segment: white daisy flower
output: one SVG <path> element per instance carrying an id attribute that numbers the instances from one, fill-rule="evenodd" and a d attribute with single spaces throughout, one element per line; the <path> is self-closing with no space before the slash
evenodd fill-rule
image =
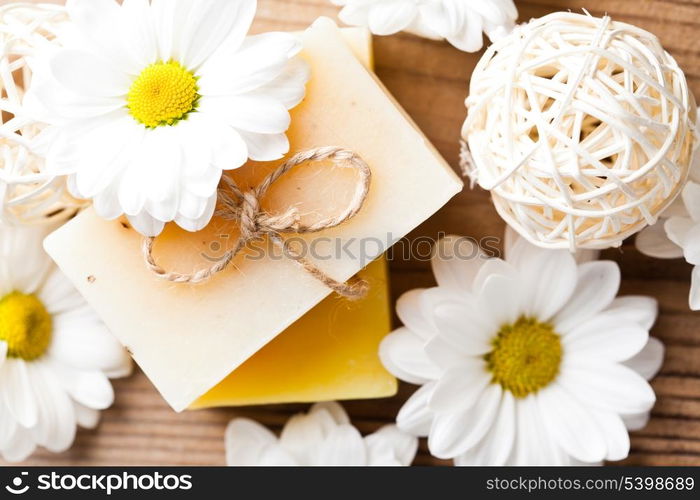
<path id="1" fill-rule="evenodd" d="M 347 25 L 366 26 L 376 35 L 392 35 L 402 30 L 433 39 L 445 39 L 460 50 L 474 52 L 482 48 L 484 31 L 492 41 L 502 37 L 511 31 L 518 16 L 518 12 L 512 0 L 332 0 L 333 3 L 343 7 L 338 17 Z"/>
<path id="2" fill-rule="evenodd" d="M 234 419 L 228 425 L 225 435 L 226 456 L 227 464 L 233 466 L 275 465 L 280 466 L 342 466 L 359 465 L 382 466 L 409 466 L 417 453 L 418 442 L 416 438 L 402 432 L 394 425 L 388 425 L 363 438 L 355 427 L 351 425 L 347 414 L 337 402 L 316 403 L 308 413 L 295 415 L 286 423 L 279 438 L 268 429 L 256 422 L 245 418 Z"/>
<path id="3" fill-rule="evenodd" d="M 0 224 L 0 452 L 6 461 L 22 461 L 39 446 L 60 453 L 70 447 L 74 439 L 77 425 L 89 428 L 97 426 L 99 411 L 111 406 L 114 396 L 109 378 L 127 376 L 131 370 L 130 358 L 74 288 L 43 252 L 41 242 L 47 231 L 34 227 L 11 227 Z"/>
<path id="4" fill-rule="evenodd" d="M 559 465 L 619 460 L 627 457 L 630 444 L 628 430 L 644 427 L 656 397 L 647 381 L 661 368 L 663 344 L 647 335 L 657 315 L 657 304 L 651 297 L 616 297 L 620 281 L 619 267 L 611 261 L 590 261 L 579 264 L 568 251 L 541 250 L 510 233 L 506 259 L 487 259 L 468 239 L 451 237 L 440 242 L 432 261 L 438 287 L 408 292 L 398 302 L 397 311 L 405 326 L 391 334 L 382 342 L 379 353 L 385 366 L 400 379 L 421 386 L 404 405 L 397 417 L 398 428 L 419 436 L 427 436 L 431 454 L 444 459 L 453 458 L 456 465 Z"/>
<path id="5" fill-rule="evenodd" d="M 302 47 L 297 37 L 283 33 L 269 33 L 246 37 L 256 9 L 256 0 L 124 0 L 120 7 L 114 0 L 67 0 L 70 22 L 60 38 L 61 47 L 48 50 L 32 64 L 34 76 L 27 102 L 37 118 L 51 125 L 36 143 L 37 150 L 46 156 L 47 170 L 56 174 L 68 174 L 71 191 L 75 196 L 93 200 L 96 211 L 109 220 L 125 214 L 137 230 L 150 237 L 160 233 L 166 222 L 173 221 L 188 231 L 198 231 L 210 221 L 215 207 L 217 186 L 223 170 L 238 168 L 248 160 L 270 161 L 281 158 L 290 149 L 286 133 L 290 123 L 289 110 L 302 101 L 310 70 L 297 55 Z"/>

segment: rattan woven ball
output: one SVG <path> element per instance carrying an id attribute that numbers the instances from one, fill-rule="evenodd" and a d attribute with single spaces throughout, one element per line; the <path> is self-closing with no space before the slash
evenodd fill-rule
<path id="1" fill-rule="evenodd" d="M 634 26 L 584 14 L 559 12 L 519 25 L 510 35 L 491 46 L 479 62 L 471 78 L 463 135 L 467 148 L 463 152 L 463 166 L 473 182 L 490 191 L 497 211 L 516 231 L 536 245 L 547 248 L 587 248 L 598 249 L 619 246 L 626 237 L 655 222 L 659 214 L 676 198 L 686 181 L 696 139 L 694 127 L 695 103 L 683 72 L 654 35 Z"/>
<path id="2" fill-rule="evenodd" d="M 71 197 L 66 190 L 65 179 L 49 175 L 43 170 L 43 159 L 32 151 L 32 140 L 43 129 L 43 125 L 30 117 L 23 106 L 24 89 L 31 79 L 31 72 L 27 62 L 35 52 L 54 42 L 57 31 L 65 20 L 64 8 L 56 5 L 38 5 L 14 3 L 0 6 L 0 92 L 0 223 L 11 224 L 34 224 L 49 223 L 73 213 L 81 203 Z"/>

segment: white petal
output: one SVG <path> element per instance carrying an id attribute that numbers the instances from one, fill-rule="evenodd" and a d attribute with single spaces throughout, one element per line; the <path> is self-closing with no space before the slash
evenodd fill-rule
<path id="1" fill-rule="evenodd" d="M 54 315 L 83 306 L 85 301 L 65 275 L 57 268 L 53 268 L 50 272 L 44 284 L 38 294 L 39 298 L 50 314 Z"/>
<path id="2" fill-rule="evenodd" d="M 0 340 L 0 369 L 1 369 L 7 358 L 8 344 L 4 341 Z"/>
<path id="3" fill-rule="evenodd" d="M 622 415 L 622 418 L 628 430 L 631 432 L 637 431 L 643 429 L 648 424 L 650 417 L 650 412 L 642 412 L 642 413 L 627 415 Z"/>
<path id="4" fill-rule="evenodd" d="M 99 371 L 88 371 L 75 369 L 55 362 L 52 362 L 52 369 L 59 383 L 70 395 L 74 400 L 83 405 L 95 409 L 106 409 L 114 402 L 114 393 L 111 384 L 105 375 Z"/>
<path id="5" fill-rule="evenodd" d="M 520 270 L 523 281 L 528 288 L 524 298 L 523 306 L 526 312 L 542 321 L 549 321 L 566 302 L 570 299 L 575 287 L 577 278 L 577 266 L 571 254 L 567 250 L 555 251 L 546 251 L 540 250 L 532 253 L 530 258 Z"/>
<path id="6" fill-rule="evenodd" d="M 637 236 L 635 241 L 637 249 L 644 254 L 655 258 L 672 259 L 683 257 L 683 250 L 669 239 L 664 228 L 665 220 L 661 219 L 657 223 L 642 230 Z"/>
<path id="7" fill-rule="evenodd" d="M 289 151 L 290 147 L 287 135 L 283 133 L 279 134 L 261 134 L 240 130 L 238 132 L 247 145 L 248 154 L 250 159 L 256 161 L 274 161 L 283 158 Z"/>
<path id="8" fill-rule="evenodd" d="M 179 203 L 180 185 L 183 157 L 181 145 L 176 142 L 177 134 L 170 128 L 162 128 L 162 130 L 156 130 L 148 131 L 147 137 L 142 146 L 141 157 L 136 159 L 130 170 L 139 169 L 140 190 L 145 199 L 144 206 L 145 210 L 156 219 L 165 222 L 173 220 L 176 214 Z"/>
<path id="9" fill-rule="evenodd" d="M 437 333 L 437 329 L 432 318 L 432 311 L 428 312 L 428 308 L 424 308 L 422 304 L 425 290 L 421 289 L 413 289 L 400 296 L 396 304 L 396 312 L 402 323 L 414 333 L 425 339 L 429 339 Z"/>
<path id="10" fill-rule="evenodd" d="M 122 19 L 121 40 L 124 50 L 130 55 L 130 59 L 142 68 L 154 63 L 158 60 L 158 41 L 151 9 L 148 1 L 140 0 L 123 0 L 121 11 Z"/>
<path id="11" fill-rule="evenodd" d="M 212 164 L 223 170 L 236 169 L 245 164 L 249 156 L 247 145 L 238 131 L 228 126 L 223 125 L 216 127 L 211 136 L 212 152 Z"/>
<path id="12" fill-rule="evenodd" d="M 458 18 L 461 22 L 455 27 L 446 33 L 444 33 L 445 38 L 452 44 L 459 49 L 468 52 L 475 52 L 481 49 L 483 42 L 483 34 L 482 36 L 483 25 L 481 17 L 470 12 L 467 6 L 459 3 L 461 12 Z"/>
<path id="13" fill-rule="evenodd" d="M 54 329 L 52 341 L 49 351 L 51 358 L 71 367 L 90 371 L 99 370 L 108 374 L 127 371 L 130 366 L 129 357 L 121 345 L 100 321 L 87 305 L 83 308 L 58 314 L 54 318 Z"/>
<path id="14" fill-rule="evenodd" d="M 81 198 L 91 198 L 110 186 L 113 191 L 115 187 L 109 185 L 115 182 L 133 160 L 138 145 L 142 143 L 145 129 L 134 121 L 125 110 L 119 110 L 105 117 L 105 121 L 87 133 L 81 134 L 76 140 L 80 141 L 78 145 L 79 149 L 76 160 L 76 183 Z"/>
<path id="15" fill-rule="evenodd" d="M 286 450 L 276 443 L 268 446 L 261 453 L 258 464 L 252 464 L 250 465 L 271 466 L 289 466 L 304 465 L 297 462 L 295 458 L 290 455 Z"/>
<path id="16" fill-rule="evenodd" d="M 636 323 L 646 330 L 650 330 L 654 323 L 658 314 L 658 303 L 654 298 L 643 296 L 625 296 L 615 298 L 612 303 L 605 311 L 605 313 L 614 313 L 620 317 L 628 321 L 632 321 Z"/>
<path id="17" fill-rule="evenodd" d="M 297 57 L 289 60 L 281 74 L 277 76 L 274 80 L 259 87 L 254 91 L 257 95 L 270 97 L 282 103 L 286 108 L 291 109 L 295 107 L 302 101 L 305 96 L 306 90 L 306 84 L 310 77 L 310 66 L 302 59 Z"/>
<path id="18" fill-rule="evenodd" d="M 40 430 L 37 442 L 53 452 L 62 452 L 68 449 L 74 441 L 76 430 L 76 420 L 74 406 L 67 394 L 56 381 L 55 374 L 45 362 L 33 363 L 32 367 L 37 377 L 41 377 L 43 387 L 41 392 L 37 391 L 37 399 L 41 415 L 38 426 Z"/>
<path id="19" fill-rule="evenodd" d="M 74 401 L 74 409 L 77 422 L 81 427 L 88 429 L 92 429 L 96 428 L 99 422 L 100 418 L 100 411 L 92 408 L 89 408 Z"/>
<path id="20" fill-rule="evenodd" d="M 30 428 L 36 425 L 38 417 L 38 410 L 34 390 L 41 390 L 41 387 L 32 388 L 36 384 L 40 382 L 35 380 L 30 380 L 29 373 L 26 361 L 12 359 L 7 361 L 3 364 L 1 373 L 2 379 L 0 386 L 5 405 L 11 414 L 22 427 L 26 428 Z"/>
<path id="21" fill-rule="evenodd" d="M 164 61 L 173 60 L 181 60 L 180 39 L 183 35 L 182 30 L 189 17 L 190 9 L 195 8 L 196 4 L 190 1 L 184 0 L 151 0 L 152 20 L 156 32 L 158 49 L 159 59 Z"/>
<path id="22" fill-rule="evenodd" d="M 367 451 L 362 437 L 356 428 L 351 425 L 344 424 L 337 427 L 330 432 L 319 446 L 317 452 L 317 460 L 311 463 L 316 465 L 333 466 L 338 466 L 367 465 Z"/>
<path id="23" fill-rule="evenodd" d="M 461 365 L 473 358 L 473 355 L 466 354 L 460 349 L 455 348 L 449 341 L 445 340 L 444 336 L 438 335 L 425 342 L 424 350 L 427 357 L 433 364 L 443 370 Z"/>
<path id="24" fill-rule="evenodd" d="M 7 444 L 1 449 L 3 459 L 9 462 L 21 462 L 27 459 L 32 454 L 36 447 L 36 443 L 33 438 L 31 430 L 23 429 L 18 429 Z"/>
<path id="25" fill-rule="evenodd" d="M 502 400 L 493 424 L 480 443 L 461 455 L 455 457 L 455 465 L 505 465 L 508 458 L 511 455 L 515 438 L 516 419 L 515 414 L 515 401 L 513 395 L 505 390 L 502 394 Z"/>
<path id="26" fill-rule="evenodd" d="M 217 195 L 215 193 L 207 199 L 204 211 L 201 216 L 194 218 L 188 218 L 179 214 L 175 219 L 175 222 L 184 229 L 191 232 L 196 232 L 201 230 L 208 225 L 214 213 L 216 207 Z"/>
<path id="27" fill-rule="evenodd" d="M 624 322 L 616 314 L 604 312 L 587 320 L 570 331 L 563 338 L 563 345 L 565 353 L 573 359 L 585 358 L 596 359 L 603 359 L 613 361 L 623 361 L 629 359 L 641 351 L 648 341 L 648 331 L 637 324 Z"/>
<path id="28" fill-rule="evenodd" d="M 697 225 L 690 217 L 675 216 L 667 219 L 664 224 L 664 228 L 667 236 L 673 243 L 680 247 L 685 247 L 688 233 Z"/>
<path id="29" fill-rule="evenodd" d="M 490 325 L 499 325 L 491 330 L 497 332 L 498 326 L 515 322 L 524 313 L 524 302 L 527 295 L 526 290 L 523 289 L 524 284 L 515 279 L 498 274 L 493 274 L 486 278 L 479 294 L 476 308 L 482 315 L 482 321 L 488 318 Z M 488 264 L 481 268 L 483 270 Z"/>
<path id="30" fill-rule="evenodd" d="M 203 108 L 200 112 L 192 114 L 187 121 L 178 125 L 180 137 L 184 144 L 185 160 L 184 170 L 187 174 L 188 180 L 187 188 L 199 196 L 210 196 L 215 189 L 220 177 L 220 170 L 228 170 L 237 168 L 243 165 L 248 159 L 247 145 L 237 130 L 228 125 L 218 117 L 219 111 L 207 113 Z M 202 140 L 209 150 L 206 157 L 202 157 L 197 146 L 202 146 L 188 143 L 192 138 L 187 135 L 194 132 L 198 140 Z M 194 189 L 192 181 L 199 179 L 205 180 L 206 186 L 206 193 Z M 212 171 L 212 167 L 219 170 L 219 174 L 216 178 L 208 179 Z M 203 162 L 211 168 L 201 168 Z M 203 102 L 211 102 L 204 99 Z"/>
<path id="31" fill-rule="evenodd" d="M 302 63 L 293 63 L 297 66 L 289 67 L 290 61 L 301 49 L 301 43 L 298 37 L 284 33 L 265 33 L 247 38 L 240 49 L 234 53 L 228 54 L 222 53 L 208 61 L 198 72 L 199 76 L 198 85 L 202 96 L 242 95 L 254 91 L 271 98 L 278 98 L 279 94 L 274 89 L 277 84 L 294 94 L 303 91 L 308 75 L 303 69 Z M 265 90 L 265 85 L 273 85 L 272 92 L 268 94 Z"/>
<path id="32" fill-rule="evenodd" d="M 338 14 L 339 19 L 344 23 L 348 25 L 363 26 L 367 26 L 370 9 L 372 8 L 371 2 L 355 2 L 348 0 L 332 0 L 334 4 L 345 6 Z"/>
<path id="33" fill-rule="evenodd" d="M 18 428 L 15 420 L 6 408 L 2 399 L 0 397 L 0 450 L 4 449 L 7 444 L 13 437 Z"/>
<path id="34" fill-rule="evenodd" d="M 682 192 L 682 198 L 685 206 L 690 216 L 696 223 L 700 221 L 700 184 L 690 181 L 685 186 Z"/>
<path id="35" fill-rule="evenodd" d="M 124 96 L 108 97 L 97 97 L 78 93 L 67 88 L 58 83 L 50 71 L 48 62 L 45 77 L 35 72 L 33 76 L 32 85 L 26 94 L 24 103 L 27 108 L 27 113 L 41 121 L 55 125 L 64 125 L 72 120 L 84 120 L 111 113 L 124 107 Z M 32 147 L 42 154 L 56 136 L 60 135 L 58 127 L 48 127 L 32 139 Z"/>
<path id="36" fill-rule="evenodd" d="M 120 131 L 123 123 L 131 127 L 127 132 L 140 130 L 135 123 L 123 119 L 128 117 L 125 109 L 118 109 L 108 113 L 90 117 L 78 119 L 60 127 L 50 142 L 48 149 L 45 153 L 47 171 L 57 175 L 76 174 L 85 169 L 97 168 L 97 172 L 87 174 L 97 179 L 93 184 L 99 183 L 104 186 L 120 171 L 124 169 L 123 164 L 132 157 L 132 153 L 140 143 L 140 138 L 133 136 L 124 137 L 125 142 L 116 141 L 122 149 L 106 142 L 113 140 L 110 136 L 116 126 Z M 85 196 L 76 189 L 73 194 L 79 197 Z"/>
<path id="37" fill-rule="evenodd" d="M 343 407 L 338 402 L 332 401 L 320 402 L 313 405 L 309 411 L 310 414 L 314 414 L 318 412 L 325 413 L 319 420 L 323 428 L 327 431 L 332 427 L 343 424 L 350 424 L 350 419 Z M 324 425 L 325 423 L 332 421 L 332 425 Z M 330 420 L 326 419 L 326 415 L 330 417 Z"/>
<path id="38" fill-rule="evenodd" d="M 602 433 L 607 444 L 607 452 L 605 459 L 611 461 L 617 461 L 625 459 L 629 455 L 630 445 L 630 438 L 625 424 L 620 416 L 614 413 L 609 412 L 591 411 L 590 413 Z"/>
<path id="39" fill-rule="evenodd" d="M 403 432 L 395 425 L 385 425 L 375 432 L 364 438 L 367 449 L 368 459 L 368 464 L 373 466 L 386 465 L 393 463 L 406 466 L 410 465 L 414 460 L 418 447 L 418 439 L 415 437 Z"/>
<path id="40" fill-rule="evenodd" d="M 318 448 L 326 436 L 326 431 L 328 426 L 323 424 L 323 419 L 330 419 L 330 415 L 325 412 L 314 412 L 316 413 L 301 414 L 293 415 L 285 425 L 280 436 L 280 445 L 301 463 L 311 463 L 312 458 L 311 453 Z"/>
<path id="41" fill-rule="evenodd" d="M 439 286 L 458 291 L 471 291 L 472 285 L 481 266 L 485 261 L 486 257 L 477 244 L 469 238 L 454 236 L 448 236 L 441 239 L 434 248 L 431 260 L 432 269 Z"/>
<path id="42" fill-rule="evenodd" d="M 480 267 L 474 280 L 473 289 L 473 293 L 478 294 L 482 291 L 484 285 L 487 279 L 494 275 L 498 275 L 512 280 L 516 280 L 520 279 L 519 273 L 511 263 L 498 258 L 490 258 Z"/>
<path id="43" fill-rule="evenodd" d="M 0 291 L 3 295 L 14 290 L 29 294 L 36 293 L 45 280 L 47 273 L 52 268 L 52 262 L 43 249 L 41 242 L 51 229 L 48 225 L 40 226 L 12 226 L 0 224 Z"/>
<path id="44" fill-rule="evenodd" d="M 491 380 L 482 360 L 475 359 L 472 363 L 450 368 L 444 372 L 440 379 L 438 380 L 429 402 L 430 408 L 436 412 L 455 412 L 461 409 L 465 410 L 471 408 L 476 402 Z"/>
<path id="45" fill-rule="evenodd" d="M 578 271 L 578 282 L 569 302 L 556 315 L 553 322 L 558 332 L 565 334 L 572 328 L 610 305 L 618 291 L 620 283 L 620 271 L 618 265 L 611 261 L 594 261 L 580 265 Z"/>
<path id="46" fill-rule="evenodd" d="M 108 220 L 114 220 L 123 214 L 118 195 L 121 180 L 120 177 L 93 198 L 93 206 L 97 214 L 101 217 Z"/>
<path id="47" fill-rule="evenodd" d="M 141 181 L 141 173 L 139 169 L 132 165 L 124 172 L 121 178 L 118 194 L 118 199 L 124 213 L 128 216 L 135 216 L 144 212 L 144 207 L 146 200 Z M 138 151 L 138 155 L 142 155 L 143 151 Z"/>
<path id="48" fill-rule="evenodd" d="M 432 340 L 438 339 L 446 343 L 454 349 L 456 353 L 471 356 L 477 356 L 488 353 L 492 348 L 489 340 L 498 329 L 498 325 L 502 324 L 502 318 L 486 317 L 483 309 L 467 304 L 452 303 L 454 304 L 444 304 L 435 306 L 434 315 L 434 322 L 439 332 Z M 501 280 L 497 275 L 489 283 L 495 285 L 495 280 Z M 487 291 L 485 300 L 492 296 Z"/>
<path id="49" fill-rule="evenodd" d="M 277 439 L 273 433 L 258 423 L 248 419 L 238 418 L 230 421 L 226 428 L 224 440 L 226 451 L 226 464 L 232 466 L 242 466 L 259 465 L 263 454 L 268 447 L 277 443 Z"/>
<path id="50" fill-rule="evenodd" d="M 162 231 L 164 229 L 165 223 L 157 220 L 144 211 L 136 215 L 127 215 L 127 218 L 134 229 L 144 236 L 153 237 L 158 236 Z"/>
<path id="51" fill-rule="evenodd" d="M 195 219 L 202 216 L 206 209 L 209 201 L 207 197 L 201 197 L 191 193 L 187 190 L 185 186 L 181 186 L 180 202 L 178 210 L 179 215 L 191 219 Z"/>
<path id="52" fill-rule="evenodd" d="M 656 398 L 654 392 L 645 379 L 633 370 L 623 365 L 602 362 L 598 363 L 574 364 L 567 361 L 562 367 L 558 382 L 579 399 L 594 407 L 623 414 L 631 414 L 649 411 L 655 403 Z"/>
<path id="53" fill-rule="evenodd" d="M 130 79 L 127 74 L 116 69 L 107 61 L 87 52 L 76 50 L 67 49 L 57 52 L 50 61 L 52 72 L 57 81 L 68 89 L 76 93 L 96 97 L 110 97 L 126 95 L 130 86 Z"/>
<path id="54" fill-rule="evenodd" d="M 683 255 L 686 261 L 694 265 L 700 264 L 700 224 L 697 224 L 690 228 L 685 237 L 683 247 Z"/>
<path id="55" fill-rule="evenodd" d="M 541 413 L 547 428 L 558 444 L 569 454 L 575 458 L 584 462 L 595 462 L 603 460 L 606 456 L 607 446 L 605 439 L 600 429 L 591 415 L 579 402 L 557 384 L 553 384 L 536 394 L 541 409 Z"/>
<path id="56" fill-rule="evenodd" d="M 432 454 L 439 458 L 446 459 L 453 458 L 466 452 L 475 446 L 485 435 L 490 429 L 493 424 L 501 403 L 502 391 L 500 385 L 490 384 L 481 394 L 475 405 L 471 409 L 437 414 L 433 422 L 428 442 Z"/>
<path id="57" fill-rule="evenodd" d="M 243 96 L 202 97 L 198 109 L 201 114 L 217 117 L 220 121 L 240 130 L 264 134 L 277 134 L 285 132 L 289 127 L 291 119 L 286 107 L 279 102 L 269 98 L 250 95 L 241 95 Z"/>
<path id="58" fill-rule="evenodd" d="M 368 21 L 370 30 L 377 35 L 391 35 L 403 30 L 410 25 L 417 13 L 417 9 L 414 2 L 406 2 L 390 1 L 388 2 L 378 2 L 370 9 Z"/>
<path id="59" fill-rule="evenodd" d="M 256 5 L 256 0 L 241 0 L 234 2 L 227 0 L 208 0 L 197 4 L 195 8 L 190 8 L 187 21 L 183 26 L 173 26 L 174 30 L 182 30 L 179 37 L 180 43 L 177 53 L 178 60 L 187 68 L 196 68 L 223 46 L 229 50 L 237 48 L 241 43 L 251 24 L 255 13 Z M 183 6 L 182 2 L 176 8 Z"/>
<path id="60" fill-rule="evenodd" d="M 654 337 L 650 337 L 642 350 L 632 358 L 627 360 L 624 364 L 638 373 L 647 380 L 651 380 L 658 372 L 661 368 L 664 356 L 664 347 L 663 343 Z"/>
<path id="61" fill-rule="evenodd" d="M 193 195 L 206 198 L 212 194 L 213 190 L 210 185 L 206 186 L 205 194 L 198 188 L 192 186 L 192 181 L 198 180 L 212 171 L 220 177 L 221 169 L 212 166 L 213 149 L 211 142 L 211 128 L 219 122 L 208 119 L 199 113 L 191 113 L 186 120 L 182 120 L 173 129 L 178 135 L 178 140 L 181 145 L 183 154 L 183 172 L 181 182 L 181 189 L 189 191 Z"/>
<path id="62" fill-rule="evenodd" d="M 379 352 L 380 359 L 388 371 L 400 379 L 413 384 L 420 385 L 438 378 L 441 372 L 439 368 L 428 358 L 423 347 L 424 342 L 416 335 L 406 328 L 400 328 L 383 339 L 380 345 Z"/>
<path id="63" fill-rule="evenodd" d="M 435 388 L 436 382 L 430 382 L 417 390 L 404 404 L 398 413 L 396 421 L 398 426 L 402 431 L 418 436 L 428 436 L 433 418 L 433 413 L 430 409 L 428 404 Z"/>
<path id="64" fill-rule="evenodd" d="M 129 57 L 130 53 L 123 48 L 121 35 L 123 16 L 118 5 L 112 0 L 67 0 L 66 9 L 72 22 L 76 26 L 81 37 L 80 43 L 88 47 L 94 47 L 97 52 L 101 52 L 121 70 L 134 72 L 138 70 L 138 62 Z"/>
<path id="65" fill-rule="evenodd" d="M 563 460 L 555 458 L 558 448 L 550 430 L 544 431 L 547 426 L 547 422 L 541 422 L 544 418 L 542 406 L 537 399 L 538 394 L 532 394 L 524 398 L 519 398 L 515 403 L 516 433 L 512 452 L 507 461 L 507 465 L 561 465 Z"/>
<path id="66" fill-rule="evenodd" d="M 700 310 L 700 266 L 695 266 L 691 274 L 691 287 L 689 297 L 689 306 L 691 310 L 695 311 Z"/>

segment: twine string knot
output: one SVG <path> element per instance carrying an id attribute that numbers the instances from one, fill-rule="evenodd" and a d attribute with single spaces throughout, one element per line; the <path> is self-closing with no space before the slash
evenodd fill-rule
<path id="1" fill-rule="evenodd" d="M 340 282 L 333 279 L 305 258 L 302 253 L 287 245 L 283 235 L 314 233 L 335 227 L 351 219 L 360 211 L 367 197 L 371 181 L 371 170 L 360 156 L 351 151 L 336 147 L 320 147 L 297 153 L 272 172 L 256 187 L 243 192 L 230 176 L 223 175 L 218 191 L 218 207 L 214 216 L 240 224 L 240 236 L 232 248 L 210 267 L 187 274 L 166 270 L 157 263 L 153 255 L 154 237 L 144 238 L 142 251 L 146 265 L 157 277 L 171 282 L 195 284 L 205 282 L 218 273 L 226 269 L 234 258 L 253 241 L 267 236 L 275 245 L 283 250 L 285 256 L 295 261 L 307 272 L 332 290 L 349 299 L 357 299 L 366 295 L 369 287 L 364 280 L 353 278 L 347 282 Z M 338 166 L 357 170 L 359 177 L 352 199 L 346 208 L 336 215 L 307 225 L 302 223 L 301 216 L 296 207 L 290 207 L 278 214 L 270 214 L 261 207 L 261 200 L 276 181 L 286 173 L 301 164 L 329 160 Z"/>

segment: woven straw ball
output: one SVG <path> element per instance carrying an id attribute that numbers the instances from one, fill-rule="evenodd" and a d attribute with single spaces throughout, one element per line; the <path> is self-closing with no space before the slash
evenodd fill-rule
<path id="1" fill-rule="evenodd" d="M 587 15 L 568 13 L 555 13 L 517 27 L 509 36 L 488 48 L 472 75 L 463 134 L 468 149 L 464 149 L 463 164 L 471 180 L 490 192 L 499 214 L 519 233 L 537 246 L 549 248 L 603 248 L 619 246 L 625 238 L 652 223 L 679 193 L 687 179 L 695 141 L 695 103 L 682 71 L 653 35 L 637 27 Z"/>
<path id="2" fill-rule="evenodd" d="M 23 100 L 26 86 L 31 81 L 31 72 L 27 62 L 35 52 L 54 42 L 57 31 L 66 18 L 63 8 L 56 5 L 39 5 L 12 3 L 0 7 L 0 223 L 11 224 L 38 224 L 49 223 L 74 213 L 80 203 L 68 194 L 64 178 L 52 176 L 42 171 L 44 163 L 41 157 L 32 152 L 31 143 L 44 126 L 28 115 Z"/>

